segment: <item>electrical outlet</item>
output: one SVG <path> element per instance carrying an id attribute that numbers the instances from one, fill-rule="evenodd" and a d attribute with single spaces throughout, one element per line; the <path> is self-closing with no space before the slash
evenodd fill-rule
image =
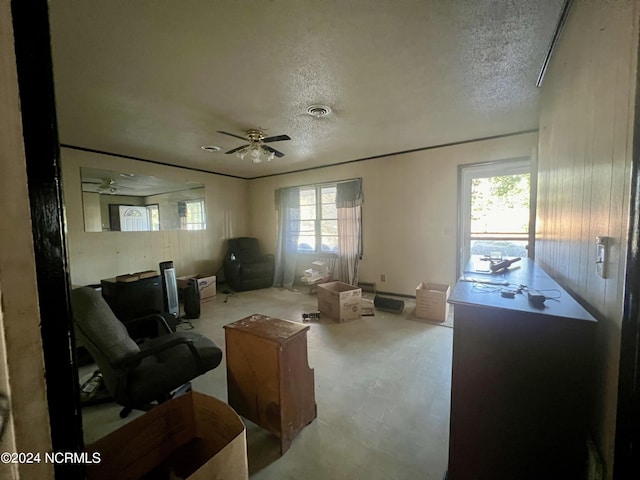
<path id="1" fill-rule="evenodd" d="M 381 274 L 380 277 L 381 282 L 386 282 L 386 276 L 385 274 Z"/>

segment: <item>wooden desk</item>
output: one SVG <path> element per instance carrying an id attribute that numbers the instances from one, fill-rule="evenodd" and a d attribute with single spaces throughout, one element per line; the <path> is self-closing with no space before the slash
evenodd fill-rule
<path id="1" fill-rule="evenodd" d="M 317 417 L 317 407 L 315 401 L 314 372 L 308 365 L 306 333 L 310 326 L 257 314 L 255 314 L 225 326 L 225 336 L 227 371 L 228 402 L 239 414 L 268 430 L 280 438 L 281 455 L 287 451 L 294 437 Z"/>
<path id="2" fill-rule="evenodd" d="M 506 281 L 513 285 L 506 287 L 481 285 L 459 280 L 448 300 L 454 305 L 454 327 L 448 480 L 551 479 L 585 478 L 582 474 L 586 440 L 587 418 L 589 413 L 592 388 L 591 378 L 594 334 L 597 323 L 575 300 L 530 259 L 522 259 L 518 268 L 503 275 L 484 276 L 470 273 L 465 276 L 494 281 Z M 546 300 L 543 309 L 536 308 L 529 303 L 525 292 L 512 298 L 501 297 L 501 288 L 516 289 L 520 284 L 543 291 L 547 297 L 558 297 L 558 300 Z"/>

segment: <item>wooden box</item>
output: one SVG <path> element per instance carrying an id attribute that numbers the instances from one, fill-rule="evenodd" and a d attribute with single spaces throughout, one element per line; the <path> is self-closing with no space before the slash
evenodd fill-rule
<path id="1" fill-rule="evenodd" d="M 314 372 L 308 366 L 306 333 L 310 326 L 257 314 L 255 314 L 225 326 L 225 336 L 228 391 L 228 401 L 237 413 L 266 429 L 280 438 L 282 455 L 287 451 L 294 437 L 318 416 L 315 398 Z"/>

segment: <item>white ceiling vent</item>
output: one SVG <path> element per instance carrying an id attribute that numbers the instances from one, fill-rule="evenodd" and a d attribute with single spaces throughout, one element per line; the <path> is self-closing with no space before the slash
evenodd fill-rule
<path id="1" fill-rule="evenodd" d="M 221 150 L 221 147 L 214 145 L 204 145 L 200 148 L 205 151 L 208 152 L 213 153 L 217 152 Z"/>
<path id="2" fill-rule="evenodd" d="M 324 117 L 330 114 L 331 112 L 331 108 L 327 106 L 323 105 L 311 105 L 306 109 L 306 113 L 312 116 L 317 118 Z"/>

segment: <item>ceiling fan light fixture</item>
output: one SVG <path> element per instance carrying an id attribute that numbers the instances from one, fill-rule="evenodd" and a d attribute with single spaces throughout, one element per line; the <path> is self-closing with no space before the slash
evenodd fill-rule
<path id="1" fill-rule="evenodd" d="M 259 145 L 252 145 L 250 149 L 250 154 L 251 156 L 254 160 L 259 159 L 262 152 L 261 147 L 260 149 Z"/>
<path id="2" fill-rule="evenodd" d="M 117 193 L 117 188 L 113 186 L 101 186 L 96 189 L 96 191 L 100 194 L 108 194 L 113 195 Z"/>
<path id="3" fill-rule="evenodd" d="M 262 163 L 265 159 L 268 163 L 277 156 L 279 158 L 284 156 L 284 154 L 270 146 L 266 145 L 275 142 L 287 141 L 292 139 L 287 135 L 278 135 L 266 137 L 262 129 L 248 129 L 244 138 L 229 132 L 221 131 L 217 132 L 235 138 L 246 139 L 249 143 L 225 152 L 227 154 L 231 154 L 235 153 L 240 159 L 244 159 L 248 153 L 254 164 Z"/>

